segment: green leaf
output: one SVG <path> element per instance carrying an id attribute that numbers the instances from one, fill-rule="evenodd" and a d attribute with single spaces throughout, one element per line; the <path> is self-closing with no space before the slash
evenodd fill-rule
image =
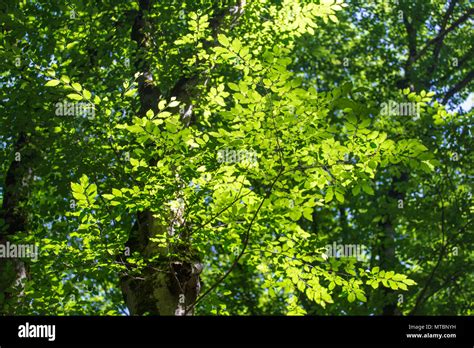
<path id="1" fill-rule="evenodd" d="M 70 99 L 74 100 L 78 100 L 78 101 L 83 99 L 83 97 L 81 95 L 74 93 L 70 94 L 69 94 L 66 96 Z"/>
<path id="2" fill-rule="evenodd" d="M 313 209 L 311 208 L 304 208 L 303 211 L 303 215 L 307 220 L 312 221 L 313 221 L 313 217 L 312 215 Z"/>
<path id="3" fill-rule="evenodd" d="M 137 91 L 137 89 L 131 89 L 127 91 L 124 94 L 125 97 L 130 97 L 134 95 L 135 95 L 135 94 Z"/>
<path id="4" fill-rule="evenodd" d="M 350 292 L 348 296 L 348 301 L 351 303 L 355 301 L 355 297 L 356 298 L 354 293 L 352 292 Z"/>
<path id="5" fill-rule="evenodd" d="M 370 185 L 366 182 L 361 183 L 363 191 L 370 195 L 374 195 L 374 191 Z"/>
<path id="6" fill-rule="evenodd" d="M 403 280 L 404 283 L 408 285 L 414 285 L 418 284 L 414 281 L 410 279 L 407 279 Z"/>
<path id="7" fill-rule="evenodd" d="M 340 203 L 344 203 L 344 195 L 337 191 L 335 193 L 336 198 Z"/>
<path id="8" fill-rule="evenodd" d="M 161 100 L 158 104 L 158 109 L 161 110 L 165 109 L 166 105 L 166 100 Z"/>
<path id="9" fill-rule="evenodd" d="M 116 197 L 121 197 L 123 196 L 121 191 L 117 189 L 113 188 L 112 190 L 112 194 Z"/>
<path id="10" fill-rule="evenodd" d="M 230 82 L 229 81 L 228 85 L 231 90 L 239 92 L 240 90 L 239 86 L 237 84 Z"/>
<path id="11" fill-rule="evenodd" d="M 83 95 L 86 100 L 90 100 L 91 96 L 92 96 L 90 91 L 89 91 L 85 89 L 83 91 Z"/>
<path id="12" fill-rule="evenodd" d="M 126 126 L 126 129 L 132 133 L 145 133 L 145 131 L 141 126 L 134 124 L 136 125 Z"/>
<path id="13" fill-rule="evenodd" d="M 356 292 L 356 295 L 357 299 L 363 302 L 367 302 L 367 299 L 365 295 L 361 292 Z"/>
<path id="14" fill-rule="evenodd" d="M 45 86 L 49 87 L 53 87 L 58 85 L 60 82 L 59 80 L 55 79 L 53 80 L 51 80 L 46 83 Z"/>
<path id="15" fill-rule="evenodd" d="M 218 41 L 222 46 L 227 47 L 231 44 L 230 43 L 228 39 L 225 35 L 221 34 L 218 34 Z"/>
<path id="16" fill-rule="evenodd" d="M 87 200 L 86 196 L 82 193 L 76 192 L 74 192 L 72 193 L 74 198 L 78 200 Z"/>
<path id="17" fill-rule="evenodd" d="M 391 289 L 396 290 L 398 289 L 398 286 L 396 282 L 389 280 L 388 283 Z"/>
<path id="18" fill-rule="evenodd" d="M 97 186 L 96 184 L 92 184 L 87 188 L 86 192 L 87 196 L 95 196 L 97 192 Z"/>
<path id="19" fill-rule="evenodd" d="M 172 108 L 176 107 L 181 103 L 178 101 L 173 101 L 169 103 L 168 106 L 168 107 Z"/>
<path id="20" fill-rule="evenodd" d="M 232 46 L 232 50 L 236 53 L 239 53 L 240 50 L 242 46 L 241 47 L 241 42 L 238 38 L 234 39 L 231 46 Z"/>
<path id="21" fill-rule="evenodd" d="M 403 290 L 408 290 L 407 285 L 401 282 L 398 282 L 398 287 Z"/>
<path id="22" fill-rule="evenodd" d="M 221 106 L 225 107 L 226 105 L 223 99 L 224 98 L 222 98 L 218 96 L 218 97 L 215 98 L 216 103 Z"/>
<path id="23" fill-rule="evenodd" d="M 81 91 L 82 90 L 82 86 L 78 83 L 72 83 L 71 85 L 73 88 L 74 89 L 77 91 Z"/>
<path id="24" fill-rule="evenodd" d="M 84 190 L 82 186 L 83 185 L 81 185 L 77 183 L 71 183 L 71 188 L 73 192 L 80 192 L 80 193 L 84 192 Z"/>
<path id="25" fill-rule="evenodd" d="M 325 197 L 325 202 L 328 203 L 332 201 L 334 194 L 333 188 L 331 187 L 330 186 L 327 190 Z"/>
<path id="26" fill-rule="evenodd" d="M 359 195 L 361 187 L 360 185 L 356 184 L 352 189 L 352 194 L 355 196 Z"/>

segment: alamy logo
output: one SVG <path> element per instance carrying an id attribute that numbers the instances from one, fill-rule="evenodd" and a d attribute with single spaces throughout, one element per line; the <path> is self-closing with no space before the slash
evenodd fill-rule
<path id="1" fill-rule="evenodd" d="M 359 261 L 363 260 L 367 253 L 365 245 L 355 244 L 338 244 L 334 241 L 333 244 L 326 245 L 325 250 L 326 248 L 326 256 L 329 257 L 339 258 L 344 257 L 355 257 Z"/>
<path id="2" fill-rule="evenodd" d="M 384 102 L 381 105 L 381 115 L 386 116 L 405 116 L 420 117 L 420 103 L 411 102 L 399 103 L 389 99 L 388 103 Z"/>
<path id="3" fill-rule="evenodd" d="M 257 153 L 252 150 L 237 150 L 226 148 L 222 150 L 218 150 L 217 159 L 219 163 L 234 163 L 247 162 L 254 166 L 257 162 Z"/>
<path id="4" fill-rule="evenodd" d="M 8 241 L 4 244 L 0 244 L 0 258 L 30 258 L 33 260 L 37 260 L 38 254 L 38 246 L 30 244 L 12 244 Z"/>
<path id="5" fill-rule="evenodd" d="M 18 338 L 46 338 L 50 341 L 55 341 L 55 325 L 37 325 L 27 323 L 18 327 Z"/>
<path id="6" fill-rule="evenodd" d="M 57 102 L 55 105 L 55 114 L 58 116 L 80 116 L 87 117 L 91 119 L 95 117 L 95 111 L 94 106 L 90 103 L 83 102 L 73 103 L 64 100 L 61 102 Z"/>

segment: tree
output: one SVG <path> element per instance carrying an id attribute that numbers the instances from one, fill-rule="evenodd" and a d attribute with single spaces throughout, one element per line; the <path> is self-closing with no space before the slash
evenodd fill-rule
<path id="1" fill-rule="evenodd" d="M 376 128 L 397 137 L 399 133 L 419 139 L 440 162 L 429 175 L 403 165 L 394 165 L 379 173 L 377 180 L 377 198 L 372 204 L 359 200 L 349 202 L 340 215 L 349 217 L 350 232 L 345 230 L 343 235 L 350 233 L 359 241 L 371 236 L 373 248 L 382 247 L 389 240 L 398 252 L 390 258 L 398 272 L 410 271 L 419 285 L 403 295 L 375 296 L 370 307 L 359 314 L 373 313 L 383 303 L 389 313 L 420 314 L 450 314 L 469 313 L 471 288 L 472 255 L 466 247 L 472 240 L 470 212 L 471 200 L 469 181 L 465 175 L 470 172 L 469 155 L 470 112 L 457 106 L 472 93 L 472 81 L 460 89 L 454 88 L 460 93 L 452 94 L 453 88 L 470 81 L 469 62 L 473 60 L 472 45 L 462 45 L 473 35 L 467 23 L 472 20 L 472 9 L 466 1 L 421 3 L 391 2 L 364 4 L 355 2 L 342 13 L 340 21 L 348 25 L 336 25 L 318 32 L 319 36 L 300 45 L 302 57 L 297 61 L 312 62 L 306 65 L 306 71 L 325 89 L 330 88 L 328 82 L 340 84 L 349 79 L 357 86 L 367 87 L 367 80 L 373 81 L 374 90 L 370 94 L 379 108 L 392 102 L 405 106 L 407 101 L 398 91 L 403 87 L 408 94 L 430 89 L 440 103 L 449 101 L 449 106 L 436 112 L 429 108 L 412 117 L 402 113 L 394 114 L 380 112 Z M 328 42 L 324 49 L 328 55 L 320 56 L 320 42 Z M 340 66 L 346 76 L 334 74 L 334 65 Z M 379 265 L 379 260 L 371 261 Z"/>
<path id="2" fill-rule="evenodd" d="M 205 314 L 319 314 L 426 313 L 443 314 L 450 310 L 440 305 L 425 305 L 436 292 L 448 296 L 451 290 L 468 297 L 472 276 L 460 276 L 461 263 L 472 267 L 472 253 L 464 252 L 445 262 L 455 246 L 469 245 L 468 190 L 468 115 L 449 111 L 442 103 L 459 104 L 471 79 L 463 68 L 453 80 L 442 78 L 451 70 L 438 64 L 449 56 L 443 45 L 460 29 L 456 42 L 470 33 L 464 28 L 473 11 L 454 0 L 445 11 L 438 5 L 365 5 L 335 1 L 167 1 L 140 0 L 126 5 L 108 1 L 93 5 L 75 1 L 72 5 L 6 2 L 2 9 L 2 58 L 8 65 L 1 81 L 6 96 L 2 105 L 2 150 L 10 159 L 1 164 L 4 174 L 1 243 L 39 244 L 40 256 L 36 261 L 0 259 L 0 269 L 9 269 L 0 280 L 0 312 L 20 314 L 83 314 L 182 315 Z M 343 62 L 345 57 L 370 47 L 393 65 L 375 59 L 374 67 Z M 423 30 L 423 18 L 412 19 L 411 13 L 435 13 L 432 23 L 442 18 L 438 33 Z M 407 58 L 388 44 L 379 44 L 386 31 L 394 47 L 408 46 Z M 456 314 L 468 312 L 466 299 L 456 298 Z M 335 74 L 335 59 L 342 61 L 345 74 Z M 466 47 L 464 66 L 472 59 Z M 441 235 L 422 234 L 440 228 Z M 393 112 L 419 119 L 393 117 Z M 446 286 L 450 279 L 460 280 L 452 286 Z M 453 162 L 452 153 L 464 154 Z M 406 30 L 406 41 L 397 33 Z M 381 21 L 388 12 L 390 21 Z M 354 49 L 358 42 L 368 44 Z"/>

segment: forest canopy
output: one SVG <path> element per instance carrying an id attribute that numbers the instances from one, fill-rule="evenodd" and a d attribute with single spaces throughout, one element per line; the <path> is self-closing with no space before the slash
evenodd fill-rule
<path id="1" fill-rule="evenodd" d="M 474 9 L 468 0 L 266 0 L 72 1 L 3 0 L 0 5 L 1 102 L 0 107 L 0 315 L 472 315 L 474 293 L 472 176 L 472 117 L 474 65 L 473 28 Z"/>

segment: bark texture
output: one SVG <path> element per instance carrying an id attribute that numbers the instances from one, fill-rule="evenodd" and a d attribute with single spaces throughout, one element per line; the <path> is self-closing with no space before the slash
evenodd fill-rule
<path id="1" fill-rule="evenodd" d="M 132 315 L 193 315 L 193 309 L 187 310 L 188 306 L 195 302 L 200 290 L 200 282 L 199 275 L 202 270 L 202 264 L 197 260 L 192 260 L 185 251 L 181 252 L 182 257 L 178 259 L 168 259 L 167 251 L 150 241 L 150 238 L 169 233 L 173 233 L 174 229 L 185 222 L 171 216 L 168 224 L 162 225 L 151 210 L 142 212 L 137 215 L 137 220 L 131 232 L 127 246 L 131 252 L 137 251 L 145 258 L 160 254 L 164 256 L 146 267 L 139 276 L 124 276 L 121 280 L 121 287 L 127 305 Z M 151 109 L 156 112 L 160 94 L 153 80 L 153 76 L 150 65 L 147 61 L 146 57 L 151 46 L 151 27 L 146 15 L 152 8 L 152 0 L 139 0 L 139 10 L 134 20 L 131 37 L 137 44 L 135 67 L 138 74 L 138 89 L 140 101 L 140 116 L 144 116 L 147 111 Z M 184 210 L 174 215 L 183 215 Z"/>
<path id="2" fill-rule="evenodd" d="M 14 146 L 14 157 L 7 172 L 5 182 L 3 189 L 3 199 L 0 216 L 4 223 L 0 227 L 0 244 L 5 245 L 10 238 L 19 232 L 26 232 L 28 225 L 28 214 L 24 205 L 28 200 L 30 185 L 32 178 L 32 161 L 34 157 L 34 151 L 29 142 L 27 135 L 21 131 Z M 27 268 L 20 258 L 0 258 L 0 314 L 5 315 L 14 314 L 14 307 L 11 301 L 22 296 L 23 281 L 27 278 Z"/>
<path id="3" fill-rule="evenodd" d="M 125 300 L 132 315 L 193 315 L 195 303 L 201 289 L 199 276 L 202 271 L 203 267 L 198 257 L 193 253 L 189 238 L 192 233 L 192 226 L 188 226 L 182 218 L 185 214 L 183 205 L 175 210 L 171 209 L 166 223 L 159 222 L 152 210 L 142 212 L 138 214 L 136 222 L 130 234 L 127 245 L 131 252 L 138 251 L 144 258 L 158 255 L 162 256 L 159 260 L 150 265 L 138 276 L 124 276 L 120 281 Z M 160 34 L 153 31 L 147 15 L 152 9 L 153 0 L 139 0 L 139 9 L 134 19 L 132 28 L 131 37 L 137 44 L 135 67 L 138 74 L 138 89 L 140 101 L 140 116 L 144 116 L 147 111 L 151 109 L 156 112 L 159 99 L 161 95 L 167 98 L 176 97 L 184 107 L 183 112 L 176 110 L 172 111 L 181 113 L 181 121 L 185 127 L 190 127 L 195 125 L 197 121 L 193 114 L 193 108 L 200 95 L 197 86 L 207 86 L 208 77 L 202 76 L 199 70 L 184 73 L 169 91 L 158 91 L 154 81 L 151 67 L 147 59 L 152 43 L 152 35 L 156 36 Z M 243 13 L 246 0 L 238 0 L 231 6 L 215 5 L 214 14 L 210 20 L 212 31 L 213 42 L 203 42 L 204 46 L 208 47 L 217 43 L 217 35 L 222 26 L 234 26 Z M 172 259 L 167 256 L 167 251 L 150 241 L 150 238 L 166 234 L 172 235 L 178 230 L 187 230 L 185 234 L 180 235 L 182 243 Z M 160 159 L 154 159 L 153 164 Z"/>

